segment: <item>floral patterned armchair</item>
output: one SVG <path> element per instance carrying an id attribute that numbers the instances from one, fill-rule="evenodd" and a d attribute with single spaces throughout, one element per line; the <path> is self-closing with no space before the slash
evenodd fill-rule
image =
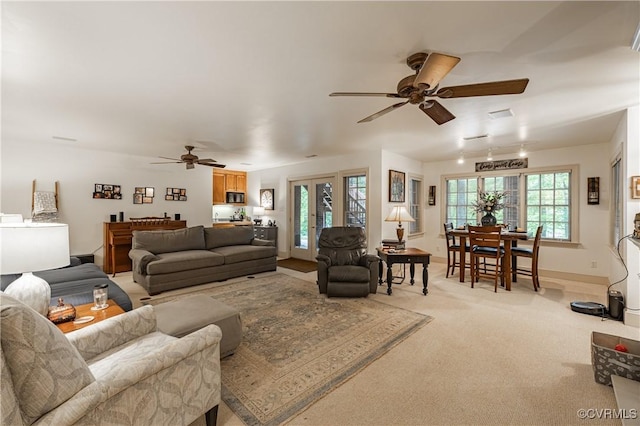
<path id="1" fill-rule="evenodd" d="M 222 331 L 216 326 L 210 325 L 181 338 L 176 338 L 157 331 L 153 306 L 146 306 L 65 335 L 44 317 L 20 302 L 0 292 L 0 319 L 1 335 L 0 368 L 2 385 L 0 407 L 0 425 L 67 425 L 76 424 L 99 425 L 149 424 L 160 425 L 187 425 L 205 414 L 208 425 L 214 423 L 221 394 L 219 346 Z"/>

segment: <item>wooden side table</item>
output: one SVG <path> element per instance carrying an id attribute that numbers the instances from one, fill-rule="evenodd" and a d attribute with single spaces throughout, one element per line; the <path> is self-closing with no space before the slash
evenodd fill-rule
<path id="1" fill-rule="evenodd" d="M 393 282 L 392 265 L 395 263 L 403 264 L 410 263 L 410 284 L 414 286 L 415 263 L 421 263 L 423 266 L 422 274 L 423 288 L 423 293 L 425 296 L 428 292 L 428 267 L 431 254 L 425 251 L 415 248 L 409 248 L 392 252 L 388 251 L 378 246 L 377 251 L 378 256 L 387 264 L 387 273 L 386 277 L 387 283 L 387 294 L 392 295 L 392 280 Z M 379 272 L 379 279 L 382 283 L 382 263 L 380 263 Z"/>
<path id="2" fill-rule="evenodd" d="M 55 325 L 64 333 L 66 333 L 77 330 L 123 313 L 125 312 L 113 299 L 108 299 L 108 308 L 101 310 L 90 310 L 95 305 L 91 303 L 76 306 L 76 319 L 87 316 L 92 316 L 95 318 L 91 321 L 79 324 L 75 324 L 71 321 Z"/>

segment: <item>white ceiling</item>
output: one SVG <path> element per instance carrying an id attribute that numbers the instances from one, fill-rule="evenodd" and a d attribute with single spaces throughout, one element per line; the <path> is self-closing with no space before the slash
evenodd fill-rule
<path id="1" fill-rule="evenodd" d="M 514 158 L 522 142 L 528 151 L 603 142 L 609 140 L 624 109 L 640 102 L 640 54 L 629 47 L 639 22 L 640 2 L 126 2 L 2 2 L 2 136 L 4 143 L 40 142 L 119 152 L 148 157 L 181 155 L 185 144 L 195 144 L 201 157 L 212 157 L 234 169 L 252 170 L 308 160 L 308 154 L 323 157 L 381 148 L 424 161 L 454 159 L 464 152 L 466 156 L 484 156 L 492 146 L 495 158 Z M 357 124 L 359 120 L 398 101 L 386 98 L 328 97 L 334 91 L 395 92 L 398 80 L 413 73 L 405 64 L 406 56 L 419 51 L 445 53 L 463 58 L 440 85 L 447 86 L 527 77 L 531 80 L 524 94 L 439 100 L 458 118 L 439 127 L 412 104 L 367 123 Z M 515 117 L 493 120 L 486 113 L 511 107 Z M 462 138 L 489 133 L 488 139 L 466 141 Z"/>

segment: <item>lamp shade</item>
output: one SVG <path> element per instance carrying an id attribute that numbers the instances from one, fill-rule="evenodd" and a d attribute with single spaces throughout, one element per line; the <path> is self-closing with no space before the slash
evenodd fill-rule
<path id="1" fill-rule="evenodd" d="M 2 274 L 11 274 L 47 270 L 65 266 L 70 263 L 68 225 L 56 223 L 0 223 L 0 270 Z"/>
<path id="2" fill-rule="evenodd" d="M 265 214 L 265 209 L 264 207 L 256 206 L 257 207 L 253 207 L 253 215 L 256 216 L 261 216 Z"/>
<path id="3" fill-rule="evenodd" d="M 390 222 L 415 222 L 415 219 L 410 215 L 405 206 L 394 206 L 390 214 L 386 217 L 385 221 Z"/>

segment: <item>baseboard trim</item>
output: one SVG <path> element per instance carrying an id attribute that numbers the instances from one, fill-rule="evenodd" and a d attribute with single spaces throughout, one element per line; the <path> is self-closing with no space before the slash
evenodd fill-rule
<path id="1" fill-rule="evenodd" d="M 609 285 L 608 277 L 573 273 L 540 269 L 539 273 L 541 277 L 569 280 L 570 281 L 575 281 L 598 285 L 607 286 Z M 447 259 L 443 257 L 436 257 L 432 256 L 430 260 L 433 263 L 442 263 L 446 264 Z"/>

